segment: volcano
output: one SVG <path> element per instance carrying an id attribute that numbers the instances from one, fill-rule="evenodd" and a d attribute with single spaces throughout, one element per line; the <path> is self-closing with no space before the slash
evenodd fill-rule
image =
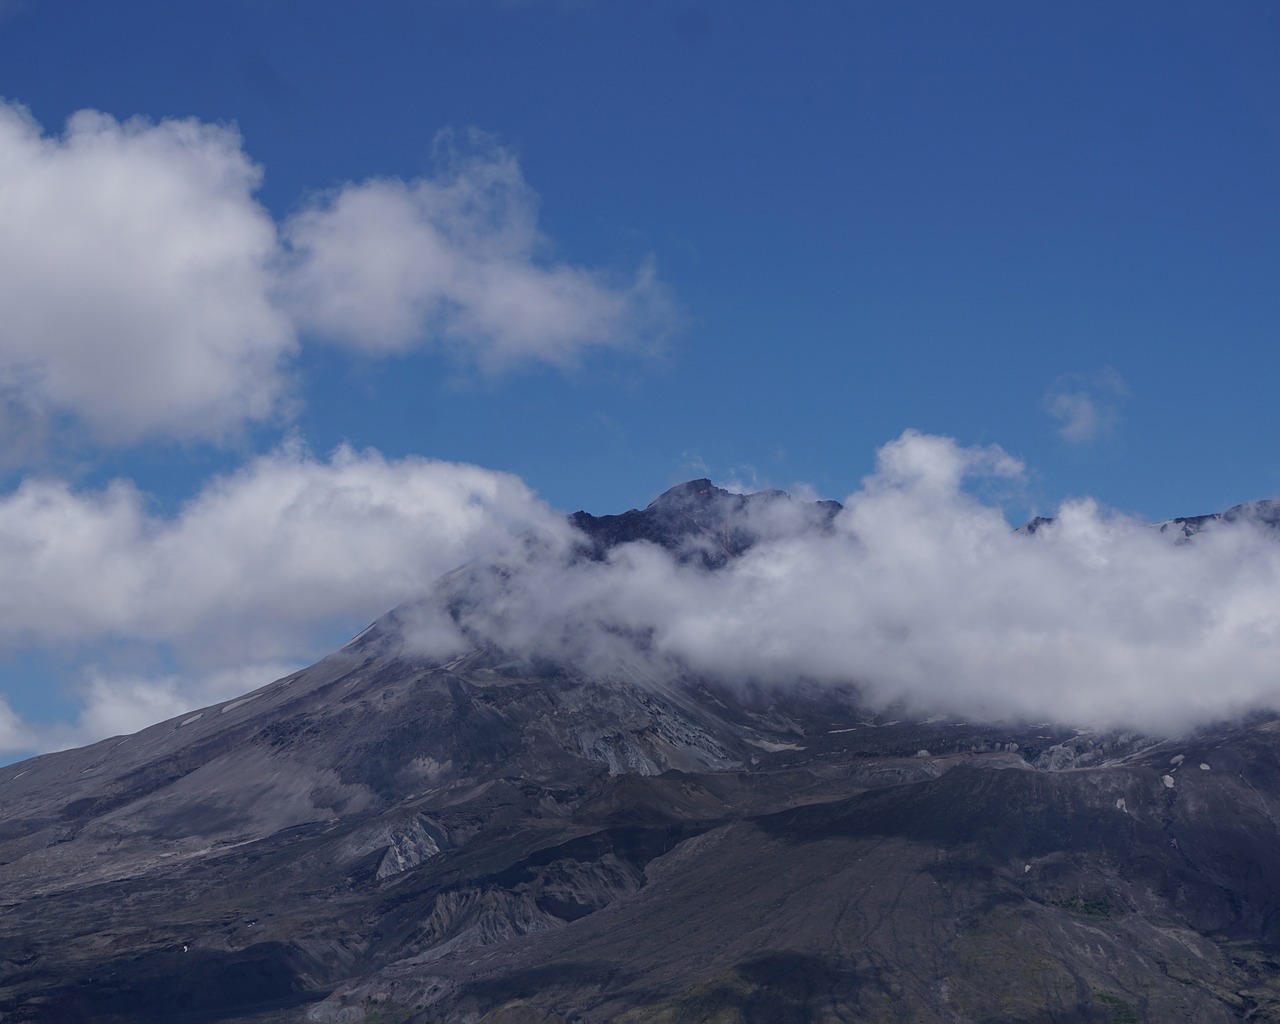
<path id="1" fill-rule="evenodd" d="M 1079 1022 L 1280 1020 L 1280 718 L 1262 713 L 1169 738 L 1014 721 L 972 722 L 868 703 L 854 679 L 844 686 L 794 679 L 781 686 L 708 677 L 644 655 L 647 637 L 623 634 L 607 660 L 572 661 L 499 643 L 469 625 L 519 582 L 501 559 L 462 567 L 316 665 L 245 695 L 124 736 L 6 766 L 0 780 L 0 1020 L 7 1022 L 639 1022 L 748 1021 Z M 780 530 L 826 531 L 841 508 L 834 502 L 797 503 L 779 491 L 733 495 L 702 480 L 675 487 L 645 508 L 610 517 L 575 513 L 571 560 L 603 563 L 626 545 L 653 545 L 713 574 Z M 1280 523 L 1274 502 L 1159 525 L 1187 544 L 1225 518 Z M 428 611 L 454 630 L 446 656 L 419 642 Z M 537 562 L 539 537 L 523 537 L 524 561 Z"/>

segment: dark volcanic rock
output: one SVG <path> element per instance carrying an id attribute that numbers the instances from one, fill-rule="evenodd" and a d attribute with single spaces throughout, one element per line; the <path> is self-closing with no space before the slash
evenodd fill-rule
<path id="1" fill-rule="evenodd" d="M 1234 506 L 1223 513 L 1177 518 L 1157 525 L 1162 533 L 1171 532 L 1188 538 L 1220 522 L 1231 523 L 1246 521 L 1268 528 L 1280 528 L 1280 500 L 1265 500 Z"/>
<path id="2" fill-rule="evenodd" d="M 1280 529 L 1280 500 L 1262 500 L 1233 506 L 1225 512 L 1186 517 L 1178 517 L 1152 525 L 1158 532 L 1172 536 L 1178 541 L 1189 539 L 1199 533 L 1220 523 L 1250 522 L 1265 528 Z M 1055 522 L 1054 517 L 1035 516 L 1015 532 L 1032 535 Z"/>
<path id="3" fill-rule="evenodd" d="M 1037 724 L 928 721 L 863 708 L 856 688 L 730 686 L 623 662 L 594 676 L 480 646 L 442 663 L 412 654 L 394 612 L 325 661 L 246 696 L 119 738 L 7 767 L 0 779 L 0 1020 L 37 1022 L 532 1021 L 1219 1021 L 1280 1019 L 1280 825 L 1280 721 L 1265 716 L 1172 740 L 1076 733 Z M 740 497 L 695 480 L 624 516 L 574 516 L 592 558 L 618 543 L 645 539 L 715 568 L 777 529 L 824 529 L 839 506 L 796 504 L 777 492 Z M 465 572 L 440 584 L 454 600 L 468 587 Z"/>
<path id="4" fill-rule="evenodd" d="M 598 558 L 611 547 L 633 541 L 648 541 L 672 550 L 685 559 L 701 559 L 706 566 L 714 568 L 743 553 L 762 538 L 783 529 L 823 529 L 841 508 L 838 502 L 793 503 L 784 492 L 773 490 L 746 495 L 732 493 L 716 487 L 707 479 L 699 479 L 673 487 L 642 510 L 631 510 L 623 514 L 596 517 L 581 510 L 570 517 L 571 523 L 591 539 L 591 553 Z"/>

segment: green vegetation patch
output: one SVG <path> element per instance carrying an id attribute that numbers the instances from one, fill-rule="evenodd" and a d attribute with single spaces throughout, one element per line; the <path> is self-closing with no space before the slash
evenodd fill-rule
<path id="1" fill-rule="evenodd" d="M 734 969 L 686 991 L 668 1002 L 631 1011 L 619 1020 L 628 1024 L 793 1024 L 804 1024 L 817 1018 L 814 1003 L 821 998 L 849 1004 L 856 1001 L 858 980 L 855 974 L 840 969 L 823 958 L 790 951 L 772 951 L 739 964 Z"/>
<path id="2" fill-rule="evenodd" d="M 1094 919 L 1104 919 L 1110 917 L 1116 909 L 1106 894 L 1085 896 L 1073 895 L 1046 900 L 1049 905 L 1083 916 Z"/>
<path id="3" fill-rule="evenodd" d="M 1139 1024 L 1141 1019 L 1131 1004 L 1113 993 L 1095 990 L 1094 997 L 1103 1008 L 1110 1013 L 1109 1024 Z"/>

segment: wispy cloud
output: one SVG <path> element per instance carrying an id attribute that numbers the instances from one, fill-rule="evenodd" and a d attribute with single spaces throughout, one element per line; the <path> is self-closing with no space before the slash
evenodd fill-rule
<path id="1" fill-rule="evenodd" d="M 621 345 L 659 332 L 668 316 L 666 296 L 650 266 L 644 266 L 628 280 L 616 283 L 600 273 L 543 257 L 550 246 L 537 230 L 537 198 L 524 180 L 514 156 L 485 137 L 472 132 L 459 142 L 446 135 L 437 146 L 442 164 L 439 177 L 409 181 L 378 179 L 346 186 L 314 202 L 284 225 L 293 260 L 287 282 L 290 304 L 299 322 L 320 334 L 367 352 L 382 353 L 432 343 L 464 347 L 490 369 L 531 358 L 565 364 L 589 347 Z"/>
<path id="2" fill-rule="evenodd" d="M 1092 374 L 1073 374 L 1059 377 L 1044 395 L 1043 404 L 1046 411 L 1058 424 L 1058 434 L 1066 441 L 1078 444 L 1093 442 L 1111 435 L 1118 423 L 1120 402 L 1130 393 L 1122 376 L 1112 368 L 1108 367 Z"/>
<path id="3" fill-rule="evenodd" d="M 28 723 L 15 719 L 18 728 L 6 744 L 2 717 L 0 717 L 0 750 L 60 749 L 87 744 L 106 737 L 132 733 L 159 721 L 190 714 L 192 710 L 235 698 L 304 667 L 301 662 L 246 662 L 229 668 L 167 675 L 113 670 L 90 664 L 83 670 L 76 692 L 80 710 L 74 721 Z"/>

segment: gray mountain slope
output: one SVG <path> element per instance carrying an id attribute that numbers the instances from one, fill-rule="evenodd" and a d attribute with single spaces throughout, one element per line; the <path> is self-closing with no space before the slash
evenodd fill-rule
<path id="1" fill-rule="evenodd" d="M 5 1021 L 641 1021 L 760 1020 L 1063 1021 L 1280 1019 L 1280 835 L 1280 724 L 1266 716 L 1159 743 L 1136 736 L 1088 736 L 1018 723 L 927 722 L 867 712 L 854 688 L 733 688 L 623 660 L 596 676 L 478 645 L 440 664 L 413 654 L 401 608 L 321 663 L 244 697 L 123 737 L 9 766 L 0 781 L 0 1013 Z M 696 480 L 623 517 L 574 516 L 586 559 L 628 540 L 648 539 L 715 570 L 778 522 L 768 513 L 785 495 L 732 496 Z M 462 600 L 477 566 L 446 578 L 434 600 Z M 802 508 L 803 528 L 821 529 L 836 510 L 830 503 Z"/>

